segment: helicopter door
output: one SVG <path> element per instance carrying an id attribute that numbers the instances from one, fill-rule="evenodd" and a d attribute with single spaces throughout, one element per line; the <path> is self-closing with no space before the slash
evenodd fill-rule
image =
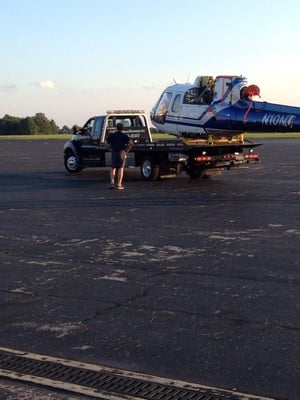
<path id="1" fill-rule="evenodd" d="M 187 90 L 184 95 L 180 113 L 180 118 L 181 124 L 178 128 L 178 133 L 186 133 L 187 131 L 195 133 L 202 133 L 204 129 L 200 127 L 200 119 L 203 114 L 207 110 L 208 106 L 204 100 L 202 96 L 202 91 L 198 87 L 194 87 Z"/>
<path id="2" fill-rule="evenodd" d="M 174 97 L 169 106 L 168 115 L 169 123 L 172 123 L 173 129 L 172 127 L 173 132 L 175 129 L 176 135 L 179 131 L 177 130 L 179 129 L 178 122 L 180 118 L 180 114 L 182 103 L 182 97 L 183 97 L 181 93 L 177 93 Z"/>
<path id="3" fill-rule="evenodd" d="M 180 115 L 180 112 L 182 100 L 182 95 L 180 94 L 176 94 L 174 99 L 170 107 L 169 114 L 175 117 Z"/>

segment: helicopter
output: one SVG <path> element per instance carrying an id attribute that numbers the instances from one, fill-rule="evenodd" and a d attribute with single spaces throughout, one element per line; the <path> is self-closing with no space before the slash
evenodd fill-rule
<path id="1" fill-rule="evenodd" d="M 254 84 L 249 85 L 246 77 L 235 75 L 220 75 L 215 78 L 211 76 L 197 76 L 194 83 L 181 84 L 176 83 L 166 88 L 150 112 L 150 118 L 152 123 L 159 131 L 171 134 L 178 137 L 195 139 L 200 138 L 224 138 L 229 139 L 248 132 L 254 132 L 259 133 L 264 132 L 300 132 L 300 107 L 269 103 L 264 101 L 259 101 L 260 95 L 260 88 Z"/>

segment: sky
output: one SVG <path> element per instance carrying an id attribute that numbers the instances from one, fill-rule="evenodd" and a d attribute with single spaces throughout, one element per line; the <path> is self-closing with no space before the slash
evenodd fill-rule
<path id="1" fill-rule="evenodd" d="M 299 22 L 300 8 L 299 0 L 215 0 L 211 2 L 202 0 L 171 1 L 166 0 L 0 0 L 1 19 L 0 28 L 0 119 L 6 114 L 19 117 L 33 116 L 40 111 L 60 127 L 78 125 L 82 126 L 89 117 L 102 114 L 111 109 L 143 109 L 148 114 L 164 88 L 175 81 L 179 83 L 193 82 L 198 75 L 242 75 L 248 78 L 248 83 L 260 86 L 262 100 L 275 103 L 300 106 L 300 26 Z"/>

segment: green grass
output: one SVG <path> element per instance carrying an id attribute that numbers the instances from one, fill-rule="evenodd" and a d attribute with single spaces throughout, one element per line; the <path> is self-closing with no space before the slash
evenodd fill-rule
<path id="1" fill-rule="evenodd" d="M 73 136 L 70 134 L 57 134 L 55 135 L 0 135 L 0 141 L 1 139 L 12 140 L 41 140 L 62 139 L 67 140 L 71 138 Z"/>
<path id="2" fill-rule="evenodd" d="M 257 139 L 265 139 L 279 138 L 283 139 L 288 138 L 300 138 L 300 133 L 296 132 L 293 132 L 289 133 L 246 133 L 245 136 L 247 138 L 252 139 L 250 138 Z"/>
<path id="3" fill-rule="evenodd" d="M 300 138 L 300 131 L 299 133 L 295 132 L 291 133 L 269 133 L 265 132 L 267 133 L 245 133 L 244 135 L 246 139 L 268 139 L 279 138 L 283 139 L 292 138 Z M 153 134 L 152 135 L 153 139 L 175 139 L 175 136 L 173 135 L 162 133 L 155 133 Z"/>
<path id="4" fill-rule="evenodd" d="M 71 138 L 73 134 L 57 134 L 55 135 L 0 135 L 0 139 L 7 140 L 49 140 L 56 139 L 67 140 Z M 279 138 L 283 139 L 292 138 L 300 138 L 300 133 L 295 132 L 291 133 L 246 133 L 244 138 L 251 139 L 270 139 Z M 154 140 L 165 139 L 169 140 L 177 138 L 173 135 L 162 133 L 153 133 L 152 136 Z"/>

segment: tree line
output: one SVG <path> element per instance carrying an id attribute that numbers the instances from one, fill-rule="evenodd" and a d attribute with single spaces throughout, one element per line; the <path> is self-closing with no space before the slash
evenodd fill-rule
<path id="1" fill-rule="evenodd" d="M 33 116 L 29 116 L 24 118 L 11 116 L 7 114 L 0 120 L 0 135 L 37 135 L 39 134 L 48 135 L 60 133 L 70 133 L 71 131 L 66 125 L 61 129 L 57 126 L 54 120 L 50 120 L 46 117 L 44 113 L 37 113 Z"/>

